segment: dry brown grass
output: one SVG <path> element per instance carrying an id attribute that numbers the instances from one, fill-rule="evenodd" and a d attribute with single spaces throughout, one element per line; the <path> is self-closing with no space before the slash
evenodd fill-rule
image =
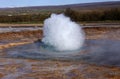
<path id="1" fill-rule="evenodd" d="M 42 28 L 43 24 L 6 24 L 2 23 L 1 22 L 0 27 L 4 27 L 13 26 L 19 27 L 20 26 L 34 26 L 32 27 L 37 26 L 41 26 Z"/>

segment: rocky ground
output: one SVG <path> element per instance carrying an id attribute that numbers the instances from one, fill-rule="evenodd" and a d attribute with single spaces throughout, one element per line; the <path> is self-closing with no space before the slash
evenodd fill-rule
<path id="1" fill-rule="evenodd" d="M 40 30 L 38 31 L 28 31 L 20 32 L 2 33 L 0 35 L 0 79 L 120 79 L 120 69 L 119 67 L 109 66 L 101 66 L 93 64 L 89 64 L 82 61 L 75 61 L 53 60 L 38 60 L 30 59 L 12 58 L 5 58 L 4 56 L 6 55 L 4 49 L 10 48 L 11 47 L 28 43 L 31 43 L 37 40 L 42 38 L 42 31 Z M 85 31 L 86 39 L 105 39 L 116 40 L 120 40 L 120 27 L 93 27 L 95 28 L 90 27 L 86 27 L 82 29 Z"/>

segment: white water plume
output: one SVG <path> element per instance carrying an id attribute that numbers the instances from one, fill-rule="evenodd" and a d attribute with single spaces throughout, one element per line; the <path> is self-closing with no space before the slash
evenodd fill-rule
<path id="1" fill-rule="evenodd" d="M 70 18 L 65 16 L 64 14 L 53 14 L 49 17 L 51 18 L 49 18 L 44 21 L 44 26 L 43 30 L 44 36 L 42 40 L 42 42 L 43 42 L 48 45 L 53 46 L 56 50 L 61 51 L 68 51 L 80 49 L 82 47 L 84 40 L 84 34 L 80 25 L 70 20 Z"/>

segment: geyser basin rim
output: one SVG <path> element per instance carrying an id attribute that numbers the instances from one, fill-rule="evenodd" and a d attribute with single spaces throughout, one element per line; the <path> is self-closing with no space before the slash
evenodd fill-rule
<path id="1" fill-rule="evenodd" d="M 69 56 L 72 55 L 70 56 L 77 54 L 81 52 L 79 51 L 83 49 L 81 48 L 77 50 L 67 50 L 61 51 L 57 50 L 53 47 L 45 44 L 43 42 L 39 40 L 40 41 L 36 41 L 35 44 L 32 45 L 35 45 L 34 48 L 37 44 L 37 48 L 38 47 L 41 47 L 37 49 L 39 50 L 36 50 L 39 52 L 40 51 L 41 54 L 53 56 L 66 56 L 64 55 Z M 43 52 L 42 53 L 42 51 L 43 51 Z"/>
<path id="2" fill-rule="evenodd" d="M 80 25 L 75 23 L 76 22 L 71 21 L 69 17 L 67 17 L 62 14 L 52 14 L 50 18 L 46 19 L 44 22 L 43 32 L 44 38 L 43 36 L 42 42 L 43 42 L 48 45 L 53 46 L 56 50 L 61 51 L 68 51 L 77 50 L 81 48 L 83 44 L 84 40 L 84 34 Z"/>

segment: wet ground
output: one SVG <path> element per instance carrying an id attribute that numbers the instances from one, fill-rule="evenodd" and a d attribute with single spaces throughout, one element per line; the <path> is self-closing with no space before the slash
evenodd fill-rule
<path id="1" fill-rule="evenodd" d="M 40 30 L 43 28 L 39 27 L 0 27 L 0 33 L 9 32 L 14 32 L 27 31 Z"/>
<path id="2" fill-rule="evenodd" d="M 41 42 L 40 41 L 36 41 L 25 44 L 19 45 L 16 44 L 16 46 L 12 45 L 0 50 L 0 78 L 3 79 L 120 79 L 120 64 L 119 59 L 120 61 L 120 55 L 119 53 L 120 49 L 120 45 L 119 34 L 120 30 L 117 28 L 110 28 L 106 29 L 100 28 L 87 28 L 85 29 L 86 35 L 86 40 L 84 45 L 81 49 L 76 51 L 62 52 L 51 50 Z M 29 42 L 34 35 L 34 38 L 39 38 L 36 36 L 35 35 L 39 33 L 40 31 L 36 32 L 30 32 L 27 34 L 32 33 L 34 34 L 32 35 L 28 35 L 27 39 L 30 39 L 25 41 Z M 20 40 L 19 40 L 16 42 L 24 42 Z M 21 33 L 16 34 L 18 35 L 22 35 Z M 15 39 L 11 39 L 10 41 L 13 40 L 17 40 Z M 21 39 L 26 36 L 23 35 L 23 37 Z M 11 36 L 14 34 L 10 34 Z M 1 41 L 3 41 L 2 39 L 1 37 Z M 3 45 L 5 44 L 0 44 Z"/>

